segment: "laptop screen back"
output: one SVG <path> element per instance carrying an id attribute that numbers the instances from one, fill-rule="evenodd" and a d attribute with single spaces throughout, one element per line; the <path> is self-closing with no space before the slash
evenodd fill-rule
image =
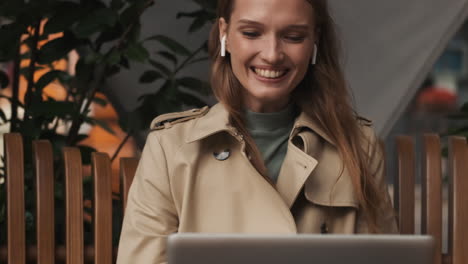
<path id="1" fill-rule="evenodd" d="M 203 263 L 242 264 L 264 263 L 273 264 L 311 264 L 420 264 L 432 263 L 433 255 L 433 240 L 430 236 L 408 235 L 252 235 L 230 234 L 174 234 L 168 238 L 168 254 L 169 264 L 199 264 Z"/>

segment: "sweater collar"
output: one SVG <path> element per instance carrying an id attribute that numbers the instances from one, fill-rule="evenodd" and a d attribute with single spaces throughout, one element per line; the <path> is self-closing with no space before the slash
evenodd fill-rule
<path id="1" fill-rule="evenodd" d="M 188 142 L 192 142 L 203 139 L 217 133 L 224 131 L 235 132 L 235 130 L 229 123 L 229 115 L 226 109 L 222 103 L 218 103 L 209 110 L 207 114 L 195 120 L 192 131 L 194 131 L 188 137 L 186 141 Z M 311 130 L 331 144 L 335 145 L 334 141 L 328 136 L 318 123 L 309 116 L 303 112 L 301 112 L 294 122 L 292 133 L 291 135 L 297 131 L 301 130 L 302 128 L 306 128 Z"/>

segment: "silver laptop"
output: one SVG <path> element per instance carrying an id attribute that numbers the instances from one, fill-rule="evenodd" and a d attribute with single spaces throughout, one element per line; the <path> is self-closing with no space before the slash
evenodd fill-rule
<path id="1" fill-rule="evenodd" d="M 306 264 L 426 264 L 433 263 L 433 252 L 434 242 L 431 236 L 411 235 L 284 235 L 256 235 L 234 234 L 192 234 L 185 233 L 168 236 L 168 256 L 169 264 L 209 264 L 213 263 L 232 264 Z"/>

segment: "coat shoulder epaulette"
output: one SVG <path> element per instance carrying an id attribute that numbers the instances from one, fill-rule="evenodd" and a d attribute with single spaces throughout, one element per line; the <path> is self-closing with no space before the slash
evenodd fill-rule
<path id="1" fill-rule="evenodd" d="M 357 116 L 357 121 L 358 119 L 359 124 L 366 126 L 372 126 L 373 122 L 370 120 L 361 116 Z"/>
<path id="2" fill-rule="evenodd" d="M 176 124 L 180 123 L 203 116 L 208 112 L 209 108 L 208 106 L 202 107 L 204 108 L 193 109 L 181 112 L 169 113 L 161 115 L 155 118 L 151 123 L 150 127 L 150 131 L 160 130 L 169 128 Z"/>

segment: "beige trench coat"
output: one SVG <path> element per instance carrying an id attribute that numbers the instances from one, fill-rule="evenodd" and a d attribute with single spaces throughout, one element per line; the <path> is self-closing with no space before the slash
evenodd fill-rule
<path id="1" fill-rule="evenodd" d="M 187 112 L 164 115 L 154 120 L 133 182 L 130 191 L 121 236 L 117 263 L 166 263 L 166 236 L 175 232 L 240 233 L 319 233 L 326 230 L 331 233 L 367 233 L 366 224 L 358 209 L 358 202 L 354 196 L 352 184 L 345 170 L 340 178 L 341 161 L 334 144 L 308 116 L 301 114 L 296 120 L 288 144 L 288 150 L 275 187 L 271 185 L 254 169 L 244 151 L 244 141 L 234 128 L 228 125 L 228 113 L 220 103 L 211 108 L 195 109 Z M 380 229 L 387 233 L 393 233 L 397 231 L 391 204 L 387 196 L 385 212 L 379 219 Z M 382 155 L 378 152 L 373 157 L 373 168 L 378 172 L 376 176 L 384 191 Z M 377 145 L 377 140 L 367 121 L 363 128 L 370 154 Z M 229 149 L 230 156 L 224 162 L 215 158 L 215 154 Z"/>

